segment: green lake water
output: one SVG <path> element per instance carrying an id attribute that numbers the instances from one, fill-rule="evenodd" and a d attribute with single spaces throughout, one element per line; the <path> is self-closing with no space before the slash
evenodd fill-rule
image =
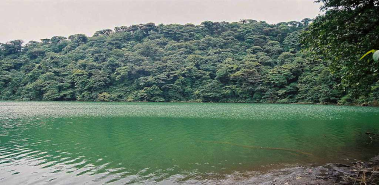
<path id="1" fill-rule="evenodd" d="M 136 183 L 210 183 L 236 177 L 247 177 L 273 169 L 303 165 L 321 165 L 331 162 L 347 162 L 355 159 L 366 160 L 379 153 L 379 145 L 370 141 L 365 132 L 379 133 L 379 108 L 311 105 L 243 104 L 177 103 L 95 103 L 73 102 L 0 102 L 0 184 L 98 184 L 111 183 L 115 184 Z"/>

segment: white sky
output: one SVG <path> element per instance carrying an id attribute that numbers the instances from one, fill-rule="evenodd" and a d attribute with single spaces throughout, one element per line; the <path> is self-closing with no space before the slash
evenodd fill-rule
<path id="1" fill-rule="evenodd" d="M 153 22 L 157 24 L 162 23 L 166 24 L 173 23 L 177 23 L 181 24 L 190 23 L 198 24 L 206 20 L 215 21 L 226 21 L 231 22 L 238 21 L 242 19 L 252 19 L 265 21 L 269 23 L 275 23 L 287 21 L 299 21 L 305 18 L 314 18 L 320 13 L 319 10 L 320 5 L 313 2 L 313 0 L 0 0 L 0 42 L 3 43 L 12 40 L 20 39 L 26 41 L 34 40 L 38 41 L 43 38 L 50 38 L 53 36 L 68 36 L 74 34 L 83 33 L 91 37 L 95 31 L 108 28 L 112 29 L 117 26 L 128 26 L 134 24 Z"/>

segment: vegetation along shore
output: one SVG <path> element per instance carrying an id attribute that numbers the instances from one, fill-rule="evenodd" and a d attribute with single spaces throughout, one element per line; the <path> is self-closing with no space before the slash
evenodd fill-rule
<path id="1" fill-rule="evenodd" d="M 378 105 L 379 93 L 378 71 L 379 63 L 368 57 L 358 60 L 366 51 L 378 47 L 378 9 L 377 2 L 367 1 L 364 8 L 354 3 L 342 3 L 338 1 L 323 1 L 325 14 L 319 16 L 314 20 L 310 19 L 272 24 L 261 21 L 246 19 L 236 22 L 218 22 L 204 21 L 200 25 L 188 24 L 171 24 L 167 25 L 150 23 L 130 26 L 123 26 L 97 31 L 91 38 L 81 33 L 66 37 L 60 36 L 24 43 L 20 39 L 0 44 L 0 100 L 57 101 L 138 101 L 161 102 L 186 101 L 205 102 L 308 103 L 355 105 Z M 357 11 L 361 11 L 362 16 L 352 19 Z M 341 5 L 347 8 L 340 10 Z M 334 20 L 333 24 L 327 20 Z"/>

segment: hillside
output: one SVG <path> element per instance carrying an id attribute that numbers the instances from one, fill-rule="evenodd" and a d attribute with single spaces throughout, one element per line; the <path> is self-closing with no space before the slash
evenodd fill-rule
<path id="1" fill-rule="evenodd" d="M 332 75 L 328 67 L 329 62 L 319 59 L 305 52 L 300 52 L 299 35 L 309 24 L 309 18 L 300 22 L 296 21 L 274 24 L 252 20 L 243 20 L 239 22 L 204 22 L 199 25 L 187 24 L 156 25 L 152 23 L 138 25 L 117 27 L 113 30 L 109 29 L 98 31 L 91 37 L 81 34 L 72 35 L 67 38 L 58 36 L 36 42 L 33 41 L 23 45 L 19 39 L 0 45 L 0 100 L 91 101 L 151 101 L 158 102 L 181 101 L 214 102 L 234 102 L 291 103 L 301 102 L 312 103 L 352 103 L 351 99 L 339 85 L 340 79 L 337 73 Z"/>

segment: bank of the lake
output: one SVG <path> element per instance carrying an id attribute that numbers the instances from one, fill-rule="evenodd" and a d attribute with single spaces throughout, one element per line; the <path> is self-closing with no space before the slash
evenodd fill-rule
<path id="1" fill-rule="evenodd" d="M 371 141 L 366 132 L 377 133 L 379 129 L 379 109 L 374 107 L 274 104 L 167 103 L 75 102 L 0 102 L 0 153 L 2 157 L 0 161 L 0 183 L 9 184 L 54 182 L 59 183 L 97 183 L 101 184 L 111 182 L 116 184 L 133 183 L 225 183 L 259 181 L 259 177 L 264 177 L 268 183 L 271 178 L 284 177 L 276 169 L 301 171 L 306 172 L 314 166 L 323 166 L 329 163 L 349 164 L 353 159 L 367 161 L 379 153 L 379 144 Z"/>
<path id="2" fill-rule="evenodd" d="M 379 181 L 379 155 L 367 161 L 352 160 L 355 162 L 343 163 L 331 163 L 321 166 L 299 166 L 290 168 L 286 168 L 273 170 L 269 172 L 238 180 L 238 184 L 280 184 L 303 185 L 305 184 L 310 185 L 345 184 L 371 184 L 376 185 Z M 231 184 L 231 182 L 224 181 L 220 181 L 220 184 Z M 235 183 L 236 181 L 232 182 Z"/>

